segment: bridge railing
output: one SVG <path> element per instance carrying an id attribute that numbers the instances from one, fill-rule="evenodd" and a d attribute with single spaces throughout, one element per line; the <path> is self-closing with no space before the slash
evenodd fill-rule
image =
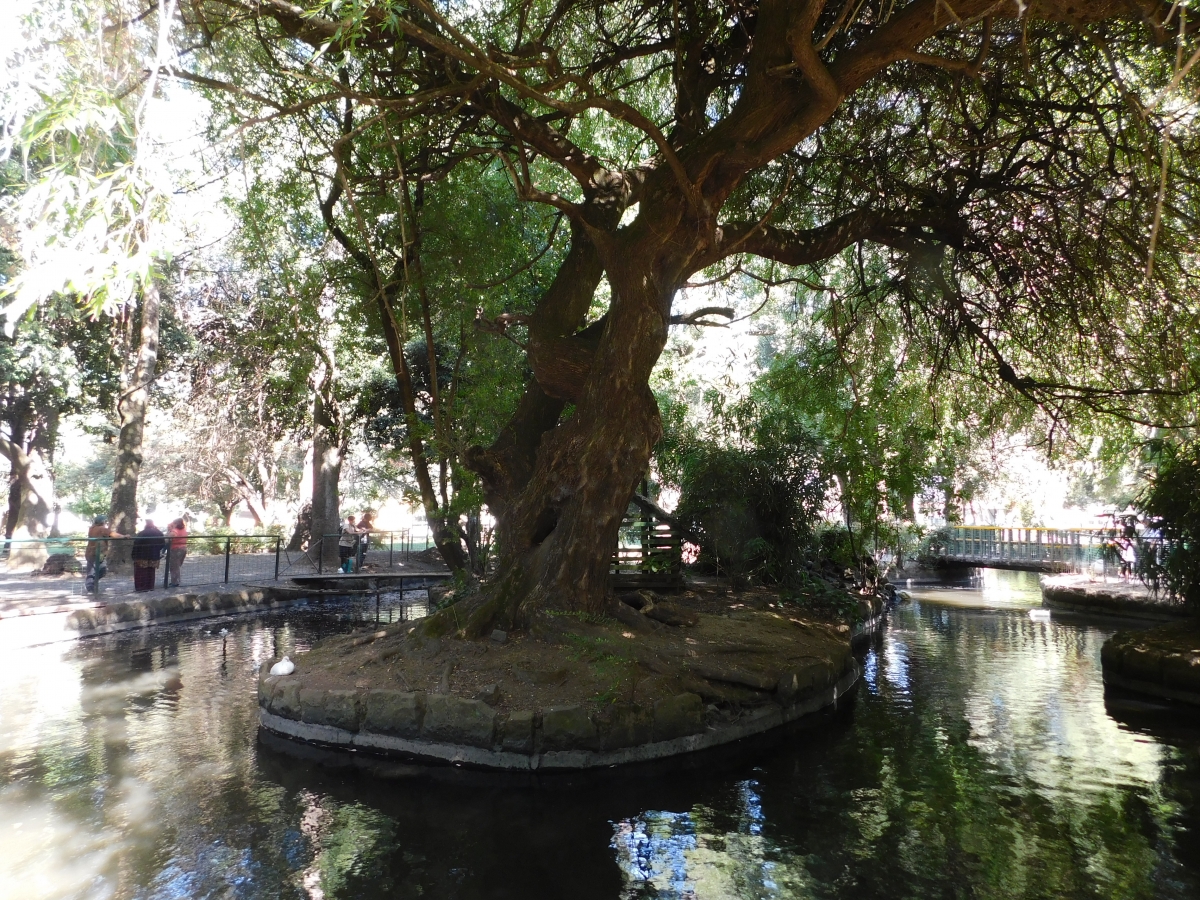
<path id="1" fill-rule="evenodd" d="M 976 560 L 1015 564 L 1022 564 L 1066 571 L 1080 571 L 1092 569 L 1097 563 L 1118 565 L 1113 550 L 1115 536 L 1103 530 L 992 526 L 957 526 L 943 529 L 933 555 L 968 561 Z"/>

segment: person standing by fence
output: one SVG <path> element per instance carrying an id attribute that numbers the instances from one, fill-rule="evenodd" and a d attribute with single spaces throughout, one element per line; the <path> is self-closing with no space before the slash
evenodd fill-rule
<path id="1" fill-rule="evenodd" d="M 140 592 L 153 590 L 156 570 L 166 547 L 166 543 L 162 531 L 157 528 L 152 520 L 146 519 L 144 529 L 135 536 L 131 553 L 134 569 L 134 590 Z"/>
<path id="2" fill-rule="evenodd" d="M 356 525 L 355 516 L 347 516 L 346 522 L 341 531 L 338 544 L 340 567 L 342 573 L 347 574 L 352 571 L 359 541 L 359 531 Z"/>
<path id="3" fill-rule="evenodd" d="M 169 547 L 168 556 L 168 574 L 170 586 L 176 587 L 180 586 L 182 565 L 187 553 L 187 531 L 186 524 L 183 518 L 178 518 L 169 524 L 167 534 Z"/>
<path id="4" fill-rule="evenodd" d="M 85 587 L 88 592 L 94 591 L 97 582 L 106 572 L 104 561 L 110 538 L 123 536 L 113 532 L 108 522 L 108 517 L 104 515 L 95 516 L 93 524 L 89 527 L 87 544 L 85 550 Z"/>
<path id="5" fill-rule="evenodd" d="M 361 535 L 357 552 L 357 570 L 361 570 L 365 561 L 366 554 L 369 548 L 370 534 L 373 530 L 373 513 L 369 510 L 364 513 L 359 521 L 358 528 Z"/>

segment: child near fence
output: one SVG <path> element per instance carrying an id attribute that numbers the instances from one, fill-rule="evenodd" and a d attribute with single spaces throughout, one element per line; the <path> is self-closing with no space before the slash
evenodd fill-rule
<path id="1" fill-rule="evenodd" d="M 180 587 L 182 566 L 187 553 L 187 540 L 188 532 L 183 518 L 178 518 L 168 525 L 167 534 L 169 547 L 168 564 L 168 574 L 170 587 Z"/>

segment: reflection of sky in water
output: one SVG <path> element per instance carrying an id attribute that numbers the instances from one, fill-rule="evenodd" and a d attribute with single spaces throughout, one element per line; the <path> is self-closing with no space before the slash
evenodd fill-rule
<path id="1" fill-rule="evenodd" d="M 867 866 L 894 866 L 897 879 L 875 882 L 873 896 L 942 895 L 953 885 L 974 890 L 944 867 L 943 845 L 952 839 L 973 841 L 999 855 L 981 858 L 998 880 L 975 884 L 985 894 L 1000 885 L 1034 889 L 1043 854 L 1075 856 L 1077 886 L 1087 883 L 1097 896 L 1114 896 L 1108 889 L 1151 877 L 1154 895 L 1181 896 L 1179 880 L 1166 892 L 1152 872 L 1178 872 L 1177 851 L 1167 823 L 1179 815 L 1179 801 L 1164 793 L 1160 779 L 1174 752 L 1153 740 L 1122 730 L 1105 710 L 1098 652 L 1107 634 L 1096 629 L 1030 620 L 1026 611 L 1035 577 L 989 572 L 972 587 L 933 592 L 896 608 L 883 637 L 863 659 L 864 693 L 898 733 L 857 736 L 866 743 L 881 740 L 880 753 L 851 763 L 854 787 L 836 799 L 822 796 L 832 788 L 828 773 L 814 775 L 792 802 L 802 807 L 842 810 L 855 827 L 834 826 L 836 841 Z M 830 850 L 822 834 L 806 831 L 798 841 L 777 790 L 767 793 L 775 815 L 765 808 L 758 778 L 739 780 L 722 816 L 702 804 L 677 812 L 648 812 L 615 824 L 612 844 L 626 880 L 625 898 L 789 898 L 856 895 L 846 887 L 862 874 L 838 867 L 839 875 L 820 869 Z M 1132 821 L 1108 825 L 1114 832 L 1091 831 L 1101 819 L 1089 819 L 1087 810 L 1098 804 L 1119 811 L 1121 800 L 1114 790 L 1137 791 L 1163 818 L 1150 825 L 1141 851 Z M 834 762 L 814 752 L 808 763 L 823 769 Z M 901 753 L 905 743 L 924 740 L 927 748 Z M 975 803 L 993 811 L 971 822 Z M 930 880 L 913 895 L 911 877 Z M 986 840 L 973 834 L 974 828 L 995 829 Z M 878 768 L 873 774 L 860 767 L 870 758 Z M 839 744 L 832 754 L 855 753 Z M 899 858 L 886 860 L 884 846 Z"/>
<path id="2" fill-rule="evenodd" d="M 648 811 L 635 818 L 615 823 L 612 845 L 616 852 L 617 863 L 630 881 L 652 884 L 661 897 L 682 898 L 694 896 L 694 886 L 688 879 L 687 851 L 696 849 L 697 844 L 695 830 L 690 814 L 686 812 Z"/>
<path id="3" fill-rule="evenodd" d="M 717 828 L 715 811 L 701 806 L 689 812 L 648 811 L 634 818 L 614 823 L 611 845 L 628 887 L 621 897 L 652 897 L 673 900 L 734 900 L 738 898 L 760 898 L 774 900 L 815 896 L 804 858 L 786 853 L 763 834 L 766 819 L 758 782 L 750 778 L 734 785 L 736 823 L 732 829 Z"/>
<path id="4" fill-rule="evenodd" d="M 862 678 L 864 686 L 873 694 L 878 692 L 879 659 L 879 655 L 873 647 L 867 653 L 862 666 L 863 671 Z"/>
<path id="5" fill-rule="evenodd" d="M 1194 756 L 1120 729 L 1106 714 L 1097 658 L 1106 633 L 1096 628 L 1030 621 L 1023 609 L 971 609 L 964 589 L 958 609 L 931 599 L 899 605 L 865 664 L 867 689 L 828 726 L 797 732 L 778 750 L 757 751 L 731 768 L 643 780 L 622 775 L 592 794 L 496 789 L 446 791 L 420 777 L 389 788 L 371 778 L 334 775 L 257 747 L 253 673 L 261 661 L 305 648 L 322 630 L 299 613 L 208 623 L 9 653 L 0 663 L 0 900 L 231 898 L 357 900 L 423 896 L 491 900 L 497 896 L 560 896 L 723 900 L 1023 894 L 996 889 L 1004 878 L 1029 877 L 1041 885 L 1053 865 L 1077 896 L 1114 896 L 1113 885 L 1128 885 L 1128 896 L 1195 897 L 1195 873 L 1180 835 L 1197 819 L 1186 798 L 1200 794 Z M 383 595 L 379 619 L 408 615 L 395 598 Z M 357 623 L 376 618 L 373 596 L 354 606 Z M 350 616 L 345 607 L 331 607 L 319 617 Z M 954 868 L 966 856 L 976 868 Z"/>
<path id="6" fill-rule="evenodd" d="M 377 609 L 374 599 L 325 606 L 311 614 L 301 608 L 261 620 L 221 619 L 82 641 L 6 650 L 0 669 L 0 900 L 38 900 L 44 898 L 115 898 L 278 897 L 292 894 L 290 885 L 309 871 L 315 880 L 303 893 L 318 897 L 331 872 L 357 864 L 343 849 L 332 863 L 322 846 L 325 836 L 301 833 L 289 817 L 285 790 L 256 781 L 254 677 L 263 660 L 305 650 L 315 635 L 310 624 L 300 634 L 288 623 L 291 618 L 317 615 L 319 633 L 343 630 L 363 621 L 410 619 L 413 604 L 384 594 Z M 358 823 L 337 821 L 343 833 Z"/>
<path id="7" fill-rule="evenodd" d="M 741 816 L 741 827 L 751 834 L 756 835 L 761 834 L 764 815 L 757 782 L 752 780 L 745 780 L 738 785 L 738 793 Z"/>
<path id="8" fill-rule="evenodd" d="M 1036 574 L 983 569 L 967 589 L 914 589 L 924 602 L 904 605 L 893 614 L 889 636 L 896 630 L 915 643 L 910 652 L 935 668 L 949 662 L 963 684 L 946 686 L 948 692 L 965 690 L 964 714 L 970 727 L 971 743 L 1009 777 L 1031 781 L 1048 798 L 1065 793 L 1081 799 L 1115 785 L 1156 783 L 1164 758 L 1160 745 L 1123 730 L 1105 711 L 1099 652 L 1108 632 L 1030 620 L 1023 610 L 1041 603 Z M 933 628 L 911 628 L 911 624 L 921 619 Z M 892 642 L 885 639 L 885 654 L 891 651 Z"/>
<path id="9" fill-rule="evenodd" d="M 883 668 L 884 676 L 891 685 L 902 694 L 907 694 L 909 689 L 909 673 L 908 646 L 904 639 L 891 632 L 887 632 L 884 637 L 883 644 Z"/>
<path id="10" fill-rule="evenodd" d="M 993 569 L 976 569 L 967 581 L 958 586 L 912 585 L 906 588 L 915 600 L 927 600 L 951 606 L 980 607 L 998 609 L 1026 609 L 1042 606 L 1039 576 L 1035 573 L 1008 571 Z"/>
<path id="11" fill-rule="evenodd" d="M 1092 632 L 1081 643 L 1079 632 L 1029 621 L 1027 617 L 1014 614 L 1005 617 L 1002 653 L 994 661 L 998 648 L 980 635 L 968 635 L 958 651 L 973 674 L 965 700 L 965 714 L 971 728 L 971 742 L 1010 776 L 1031 779 L 1044 794 L 1053 797 L 1065 791 L 1080 799 L 1113 785 L 1135 782 L 1151 785 L 1158 779 L 1163 756 L 1160 746 L 1122 729 L 1104 710 L 1099 654 L 1104 637 Z"/>

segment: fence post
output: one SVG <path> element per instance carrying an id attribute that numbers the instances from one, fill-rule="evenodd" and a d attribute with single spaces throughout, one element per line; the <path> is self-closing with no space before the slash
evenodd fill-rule
<path id="1" fill-rule="evenodd" d="M 393 563 L 394 533 L 390 532 L 388 533 L 389 541 L 389 545 L 388 566 L 391 570 Z"/>
<path id="2" fill-rule="evenodd" d="M 278 580 L 279 576 L 281 545 L 281 537 L 277 536 L 276 541 L 275 561 L 274 580 Z"/>
<path id="3" fill-rule="evenodd" d="M 324 538 L 323 536 L 317 539 L 317 552 L 318 556 L 317 560 L 318 564 L 318 570 L 317 574 L 319 575 L 323 574 L 323 544 Z"/>
<path id="4" fill-rule="evenodd" d="M 169 542 L 168 542 L 166 555 L 163 561 L 164 563 L 164 573 L 163 588 L 166 589 L 169 587 L 170 566 L 170 555 L 171 551 Z"/>
<path id="5" fill-rule="evenodd" d="M 229 579 L 230 558 L 231 548 L 231 537 L 227 536 L 225 552 L 224 579 L 224 583 L 228 583 Z"/>

